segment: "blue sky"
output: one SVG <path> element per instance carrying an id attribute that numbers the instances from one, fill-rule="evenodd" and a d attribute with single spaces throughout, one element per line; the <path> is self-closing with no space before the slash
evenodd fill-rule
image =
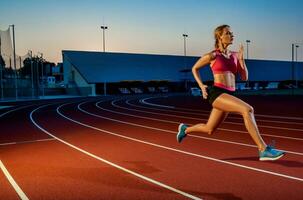
<path id="1" fill-rule="evenodd" d="M 16 50 L 19 55 L 25 55 L 30 48 L 34 53 L 42 52 L 45 58 L 54 62 L 61 62 L 61 50 L 65 49 L 98 51 L 102 51 L 102 36 L 100 26 L 104 22 L 109 28 L 106 32 L 106 50 L 113 52 L 183 55 L 183 40 L 182 35 L 185 31 L 189 36 L 187 40 L 187 55 L 199 56 L 213 49 L 213 29 L 220 24 L 229 24 L 235 35 L 235 42 L 230 48 L 236 51 L 240 43 L 245 44 L 245 40 L 251 40 L 249 47 L 249 57 L 255 59 L 280 60 L 291 60 L 291 43 L 297 42 L 302 44 L 298 49 L 298 59 L 303 61 L 303 1 L 299 0 L 256 0 L 252 1 L 244 0 L 224 0 L 220 1 L 206 0 L 154 0 L 149 2 L 144 0 L 91 0 L 83 1 L 77 0 L 45 1 L 31 0 L 1 0 L 0 7 L 0 29 L 5 31 L 11 23 L 16 25 Z"/>

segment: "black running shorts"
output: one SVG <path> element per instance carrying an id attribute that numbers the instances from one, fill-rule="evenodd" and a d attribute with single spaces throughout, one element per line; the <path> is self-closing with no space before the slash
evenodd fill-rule
<path id="1" fill-rule="evenodd" d="M 207 89 L 208 95 L 207 99 L 210 104 L 212 105 L 212 104 L 218 96 L 219 97 L 221 94 L 226 93 L 232 95 L 236 92 L 227 90 L 226 89 L 214 86 L 208 86 Z"/>

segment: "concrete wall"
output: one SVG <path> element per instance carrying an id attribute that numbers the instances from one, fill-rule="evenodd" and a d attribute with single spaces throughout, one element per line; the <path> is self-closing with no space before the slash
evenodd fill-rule
<path id="1" fill-rule="evenodd" d="M 67 86 L 66 90 L 67 94 L 73 95 L 90 96 L 95 96 L 96 94 L 95 88 L 95 84 L 88 84 L 87 82 L 74 66 L 69 62 L 68 61 L 63 64 L 65 68 L 64 69 L 64 84 L 68 85 Z"/>

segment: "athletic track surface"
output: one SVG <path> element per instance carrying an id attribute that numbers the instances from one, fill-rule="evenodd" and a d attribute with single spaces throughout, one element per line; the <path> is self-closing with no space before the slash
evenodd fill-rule
<path id="1" fill-rule="evenodd" d="M 279 160 L 272 162 L 258 162 L 258 150 L 245 128 L 241 115 L 231 114 L 213 135 L 198 133 L 190 135 L 180 144 L 176 142 L 177 126 L 181 122 L 191 125 L 206 122 L 211 107 L 199 97 L 175 95 L 142 96 L 112 96 L 12 103 L 0 104 L 13 106 L 0 109 L 0 199 L 6 200 L 13 199 L 140 199 L 166 199 L 285 199 L 289 200 L 303 199 L 303 110 L 301 97 L 242 97 L 254 107 L 257 123 L 263 138 L 268 144 L 275 140 L 276 148 L 286 151 L 286 155 Z"/>

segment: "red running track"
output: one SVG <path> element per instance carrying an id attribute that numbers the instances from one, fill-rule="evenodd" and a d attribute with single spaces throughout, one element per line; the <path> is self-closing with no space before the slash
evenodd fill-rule
<path id="1" fill-rule="evenodd" d="M 258 162 L 257 149 L 243 126 L 240 116 L 230 115 L 215 134 L 211 136 L 196 133 L 186 138 L 182 144 L 177 143 L 175 137 L 179 121 L 192 124 L 206 121 L 210 107 L 195 97 L 174 96 L 162 97 L 133 96 L 121 97 L 114 96 L 105 98 L 90 98 L 42 102 L 38 105 L 15 105 L 14 107 L 1 110 L 0 158 L 8 172 L 24 194 L 21 198 L 27 199 L 287 199 L 301 199 L 303 195 L 303 148 L 303 115 L 296 113 L 291 113 L 294 109 L 275 111 L 257 110 L 267 103 L 254 101 L 257 121 L 265 141 L 275 140 L 278 148 L 287 151 L 286 157 L 274 162 Z M 0 174 L 0 199 L 18 199 L 17 189 L 13 187 L 1 169 Z M 291 100 L 293 106 L 299 105 L 300 101 Z"/>

